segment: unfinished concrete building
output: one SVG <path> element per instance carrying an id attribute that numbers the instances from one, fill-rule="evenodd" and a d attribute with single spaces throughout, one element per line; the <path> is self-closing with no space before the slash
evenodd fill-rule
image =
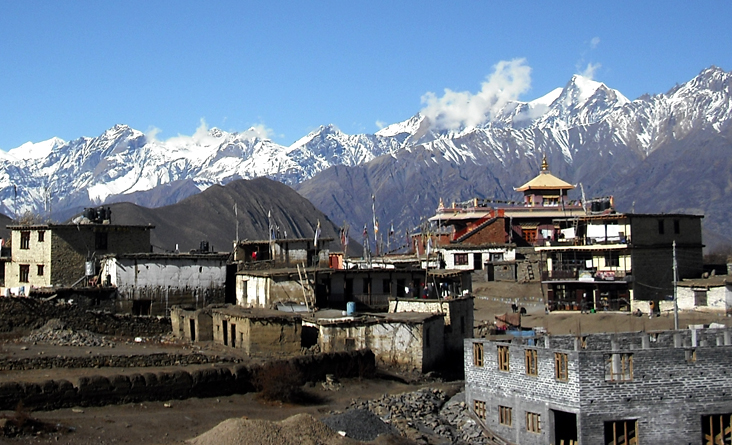
<path id="1" fill-rule="evenodd" d="M 690 329 L 677 331 L 587 335 L 583 336 L 550 336 L 501 340 L 471 339 L 465 341 L 464 358 L 466 381 L 466 404 L 485 427 L 509 443 L 520 444 L 709 444 L 731 443 L 732 439 L 732 373 L 727 371 L 732 361 L 732 329 Z"/>

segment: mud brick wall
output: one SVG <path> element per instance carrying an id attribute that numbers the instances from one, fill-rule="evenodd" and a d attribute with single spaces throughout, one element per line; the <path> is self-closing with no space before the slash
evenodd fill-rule
<path id="1" fill-rule="evenodd" d="M 46 410 L 75 406 L 93 406 L 159 400 L 185 399 L 191 397 L 214 397 L 254 391 L 254 381 L 257 372 L 262 366 L 232 365 L 223 365 L 192 371 L 181 370 L 169 372 L 147 372 L 143 369 L 138 373 L 108 376 L 89 376 L 81 377 L 72 382 L 65 380 L 48 380 L 40 383 L 8 382 L 0 384 L 0 410 L 13 410 L 21 401 L 26 408 Z M 375 369 L 374 355 L 369 350 L 298 357 L 282 362 L 291 364 L 309 381 L 323 380 L 326 374 L 333 374 L 341 378 L 367 376 Z"/>
<path id="2" fill-rule="evenodd" d="M 61 319 L 71 330 L 86 330 L 101 334 L 128 337 L 141 336 L 145 337 L 161 335 L 171 332 L 171 324 L 168 318 L 142 317 L 135 317 L 127 315 L 118 315 L 89 311 L 75 305 L 43 301 L 30 298 L 0 298 L 0 332 L 11 332 L 17 329 L 38 329 L 51 319 Z"/>

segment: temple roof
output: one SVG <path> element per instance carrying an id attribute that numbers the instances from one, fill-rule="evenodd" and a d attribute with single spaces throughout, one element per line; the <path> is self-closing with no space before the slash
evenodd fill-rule
<path id="1" fill-rule="evenodd" d="M 520 187 L 514 189 L 517 191 L 536 190 L 545 190 L 549 189 L 553 190 L 562 189 L 574 189 L 574 186 L 556 177 L 548 171 L 541 171 L 540 174 Z"/>
<path id="2" fill-rule="evenodd" d="M 574 189 L 574 186 L 558 178 L 550 173 L 548 164 L 545 155 L 542 161 L 541 171 L 537 176 L 520 187 L 514 189 L 517 191 L 540 190 Z"/>

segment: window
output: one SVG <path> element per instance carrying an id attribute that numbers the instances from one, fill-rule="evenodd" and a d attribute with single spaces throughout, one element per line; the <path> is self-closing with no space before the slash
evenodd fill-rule
<path id="1" fill-rule="evenodd" d="M 459 265 L 468 265 L 468 254 L 466 253 L 462 253 L 458 254 L 454 254 L 454 263 L 456 266 Z"/>
<path id="2" fill-rule="evenodd" d="M 474 366 L 478 367 L 482 367 L 483 365 L 483 344 L 481 343 L 474 343 L 473 346 L 473 360 Z"/>
<path id="3" fill-rule="evenodd" d="M 526 430 L 533 433 L 541 433 L 541 427 L 540 414 L 536 413 L 526 412 Z"/>
<path id="4" fill-rule="evenodd" d="M 664 220 L 658 220 L 658 233 L 662 235 L 663 235 L 665 231 L 664 228 Z"/>
<path id="5" fill-rule="evenodd" d="M 38 242 L 44 242 L 45 238 L 45 231 L 41 231 L 43 230 L 39 231 L 38 232 Z"/>
<path id="6" fill-rule="evenodd" d="M 372 292 L 370 292 L 371 286 L 371 279 L 369 278 L 364 278 L 362 282 L 362 293 L 368 295 Z"/>
<path id="7" fill-rule="evenodd" d="M 485 401 L 475 400 L 474 401 L 474 412 L 477 417 L 484 420 L 486 419 L 486 405 Z"/>
<path id="8" fill-rule="evenodd" d="M 637 445 L 637 420 L 633 419 L 634 420 L 624 420 L 604 422 L 604 434 L 605 438 L 604 443 L 608 445 Z"/>
<path id="9" fill-rule="evenodd" d="M 389 279 L 384 279 L 382 283 L 382 293 L 386 294 L 390 294 L 391 292 L 391 280 Z"/>
<path id="10" fill-rule="evenodd" d="M 499 406 L 499 424 L 506 426 L 512 426 L 512 408 L 503 406 Z"/>
<path id="11" fill-rule="evenodd" d="M 20 249 L 29 249 L 30 247 L 30 232 L 28 231 L 22 231 L 20 235 Z"/>
<path id="12" fill-rule="evenodd" d="M 19 282 L 24 283 L 28 283 L 29 281 L 29 277 L 30 265 L 20 265 L 19 268 Z"/>
<path id="13" fill-rule="evenodd" d="M 523 229 L 522 232 L 522 236 L 527 243 L 533 244 L 536 242 L 537 234 L 537 229 Z"/>
<path id="14" fill-rule="evenodd" d="M 562 381 L 568 381 L 568 355 L 565 353 L 555 353 L 555 379 Z"/>
<path id="15" fill-rule="evenodd" d="M 497 349 L 498 369 L 501 371 L 509 371 L 510 369 L 509 350 L 509 346 L 498 346 Z"/>
<path id="16" fill-rule="evenodd" d="M 694 298 L 695 306 L 707 306 L 707 291 L 705 290 L 694 290 Z"/>
<path id="17" fill-rule="evenodd" d="M 685 350 L 685 358 L 688 363 L 691 363 L 696 362 L 697 358 L 696 349 L 689 349 Z"/>
<path id="18" fill-rule="evenodd" d="M 615 353 L 606 356 L 605 371 L 605 380 L 617 382 L 624 381 L 631 381 L 633 378 L 633 358 L 631 353 Z"/>
<path id="19" fill-rule="evenodd" d="M 605 255 L 605 266 L 608 267 L 619 267 L 620 265 L 619 258 L 619 254 L 615 254 L 614 256 L 612 252 L 607 252 Z"/>
<path id="20" fill-rule="evenodd" d="M 43 276 L 44 274 L 44 265 L 37 265 L 37 275 L 39 276 Z"/>
<path id="21" fill-rule="evenodd" d="M 493 262 L 498 262 L 503 261 L 504 257 L 504 254 L 502 253 L 490 253 L 490 261 Z"/>
<path id="22" fill-rule="evenodd" d="M 703 445 L 715 445 L 723 443 L 726 444 L 732 443 L 732 414 L 718 414 L 714 415 L 702 415 L 702 429 Z"/>
<path id="23" fill-rule="evenodd" d="M 527 349 L 525 352 L 525 364 L 526 374 L 533 376 L 538 376 L 537 354 L 537 350 L 531 349 Z"/>
<path id="24" fill-rule="evenodd" d="M 95 250 L 106 250 L 108 247 L 108 237 L 106 232 L 95 232 Z"/>
<path id="25" fill-rule="evenodd" d="M 674 230 L 674 234 L 680 234 L 680 221 L 678 220 L 674 220 L 673 223 Z"/>

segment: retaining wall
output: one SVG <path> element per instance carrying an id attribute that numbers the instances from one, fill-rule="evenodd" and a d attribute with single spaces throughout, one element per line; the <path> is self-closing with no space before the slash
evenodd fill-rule
<path id="1" fill-rule="evenodd" d="M 264 365 L 238 365 L 222 365 L 191 371 L 180 370 L 174 371 L 143 372 L 131 374 L 107 376 L 83 376 L 72 382 L 65 380 L 49 380 L 37 383 L 19 382 L 0 383 L 0 410 L 14 410 L 21 401 L 25 409 L 48 410 L 76 406 L 99 406 L 157 400 L 183 399 L 191 397 L 216 397 L 255 391 L 254 383 L 257 373 Z M 306 381 L 324 380 L 326 374 L 333 374 L 339 377 L 369 376 L 375 370 L 375 359 L 371 350 L 303 356 L 271 362 L 275 363 L 292 364 Z"/>
<path id="2" fill-rule="evenodd" d="M 160 335 L 171 332 L 171 323 L 169 318 L 145 317 L 138 317 L 127 315 L 118 315 L 102 312 L 91 311 L 73 304 L 47 302 L 31 298 L 0 298 L 0 332 L 11 332 L 16 329 L 38 329 L 51 319 L 61 319 L 69 329 L 76 331 L 85 330 L 105 335 L 133 337 L 138 336 L 148 337 Z"/>

